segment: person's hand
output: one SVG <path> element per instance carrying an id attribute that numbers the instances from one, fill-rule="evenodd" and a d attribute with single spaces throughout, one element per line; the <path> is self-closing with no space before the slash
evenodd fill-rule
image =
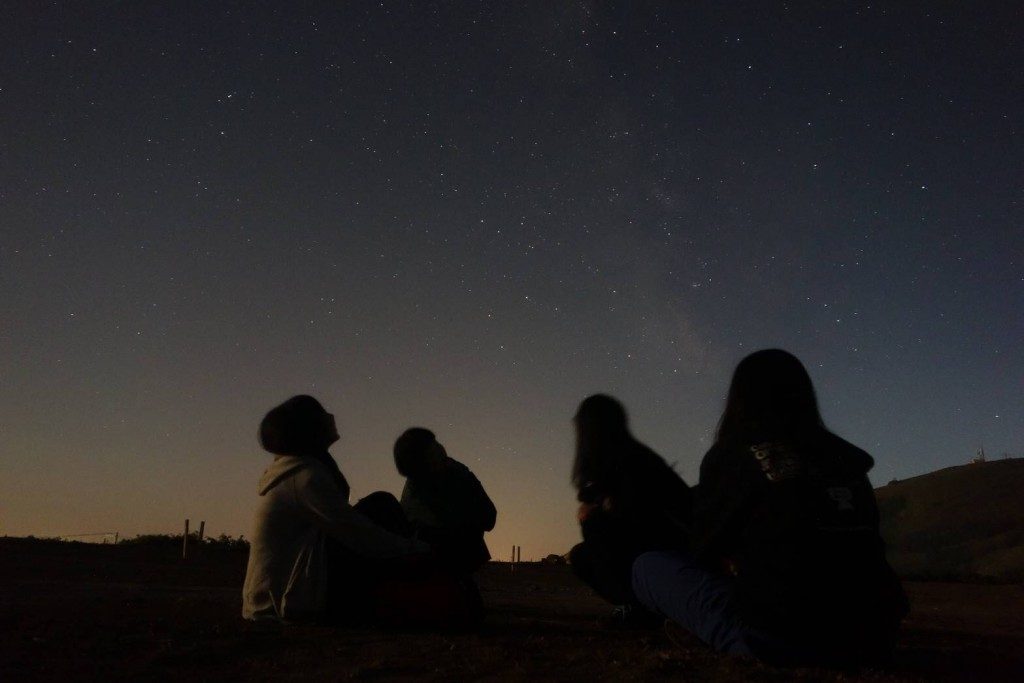
<path id="1" fill-rule="evenodd" d="M 585 522 L 598 507 L 598 505 L 593 503 L 582 503 L 579 507 L 577 513 L 577 520 L 581 523 Z"/>

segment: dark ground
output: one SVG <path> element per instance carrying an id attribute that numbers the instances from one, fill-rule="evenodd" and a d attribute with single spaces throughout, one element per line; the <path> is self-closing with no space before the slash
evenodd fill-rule
<path id="1" fill-rule="evenodd" d="M 1024 680 L 1024 585 L 907 583 L 914 606 L 899 647 L 897 667 L 891 671 L 834 672 L 817 669 L 784 670 L 717 655 L 696 643 L 684 648 L 673 646 L 661 631 L 617 632 L 601 627 L 600 619 L 608 608 L 575 581 L 565 566 L 522 565 L 513 575 L 506 564 L 488 565 L 479 580 L 491 612 L 480 632 L 467 634 L 394 633 L 306 626 L 263 631 L 240 619 L 240 592 L 246 552 L 208 548 L 203 556 L 182 563 L 175 548 L 68 544 L 0 538 L 0 679 L 5 681 L 106 679 L 245 680 L 427 680 L 516 679 L 557 680 L 832 680 L 855 681 L 954 680 Z"/>

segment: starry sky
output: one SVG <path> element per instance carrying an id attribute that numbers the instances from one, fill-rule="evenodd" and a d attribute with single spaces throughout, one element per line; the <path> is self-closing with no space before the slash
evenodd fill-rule
<path id="1" fill-rule="evenodd" d="M 336 414 L 342 438 L 332 451 L 359 497 L 377 489 L 401 491 L 390 454 L 393 440 L 406 426 L 425 425 L 481 479 L 499 508 L 499 525 L 487 539 L 495 556 L 521 544 L 524 559 L 567 550 L 575 540 L 571 416 L 584 395 L 603 390 L 625 401 L 636 433 L 692 482 L 710 440 L 735 362 L 758 347 L 779 346 L 797 353 L 811 370 L 827 424 L 876 456 L 875 485 L 968 461 L 980 446 L 992 457 L 1024 453 L 1024 144 L 1024 22 L 1012 3 L 811 3 L 541 2 L 208 2 L 180 1 L 5 3 L 0 15 L 0 534 L 173 533 L 186 517 L 206 520 L 208 533 L 249 534 L 258 477 L 269 460 L 255 440 L 265 410 L 295 393 L 312 393 Z"/>

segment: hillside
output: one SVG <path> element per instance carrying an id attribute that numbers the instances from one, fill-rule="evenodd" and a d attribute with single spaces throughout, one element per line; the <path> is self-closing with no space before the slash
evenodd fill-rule
<path id="1" fill-rule="evenodd" d="M 892 483 L 875 490 L 882 516 L 882 532 L 887 542 L 893 566 L 902 576 L 924 578 L 984 579 L 1010 581 L 1024 581 L 1024 503 L 1021 498 L 1024 493 L 1024 459 L 1011 459 L 953 467 Z"/>

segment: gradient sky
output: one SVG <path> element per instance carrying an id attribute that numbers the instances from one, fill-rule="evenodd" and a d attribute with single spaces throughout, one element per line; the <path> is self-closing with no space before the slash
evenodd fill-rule
<path id="1" fill-rule="evenodd" d="M 584 395 L 603 390 L 624 400 L 637 434 L 692 482 L 717 420 L 732 369 L 742 355 L 777 345 L 800 355 L 812 373 L 828 425 L 876 457 L 875 484 L 965 462 L 983 445 L 990 456 L 1024 451 L 1024 144 L 1024 23 L 1015 4 L 852 3 L 798 4 L 635 2 L 257 2 L 7 2 L 0 10 L 0 503 L 0 535 L 177 532 L 184 517 L 206 520 L 208 533 L 249 534 L 259 475 L 269 460 L 254 438 L 262 413 L 294 393 L 312 393 L 336 414 L 343 438 L 332 450 L 358 496 L 402 486 L 389 454 L 394 439 L 407 425 L 425 425 L 479 476 L 500 509 L 498 527 L 487 539 L 496 557 L 521 544 L 524 558 L 566 551 L 575 541 L 571 416 Z"/>

